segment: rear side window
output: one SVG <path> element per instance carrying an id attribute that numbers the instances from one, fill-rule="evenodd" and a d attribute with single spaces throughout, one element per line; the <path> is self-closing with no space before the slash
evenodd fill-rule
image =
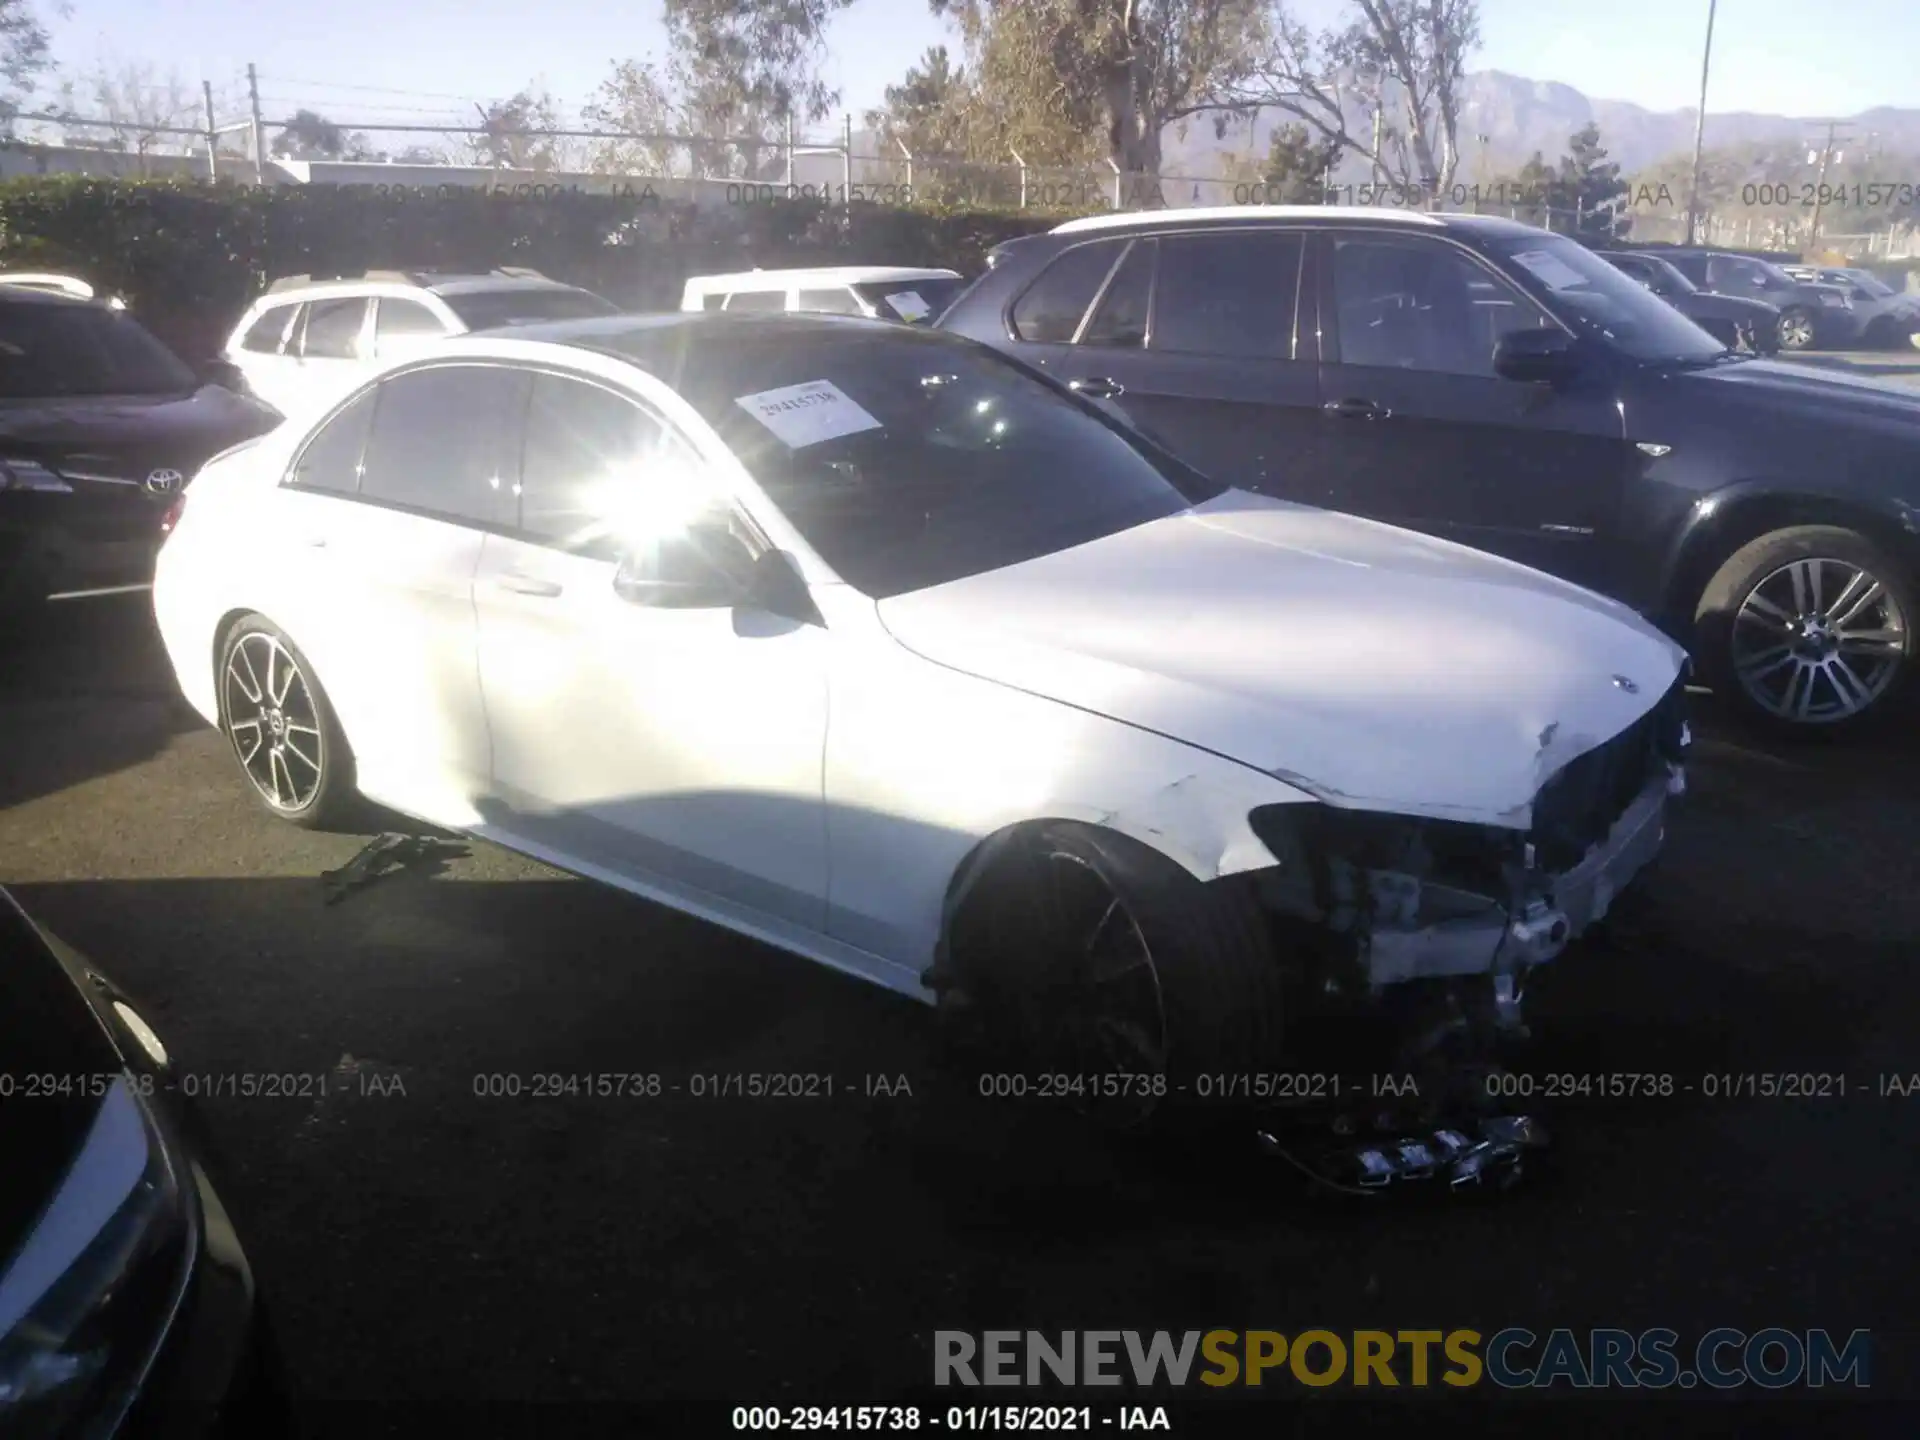
<path id="1" fill-rule="evenodd" d="M 664 431 L 659 423 L 634 403 L 594 384 L 551 375 L 536 375 L 525 424 L 518 498 L 517 528 L 532 542 L 596 558 L 617 559 L 617 537 L 608 529 L 621 488 L 646 483 L 640 468 L 646 455 L 656 450 Z"/>
<path id="2" fill-rule="evenodd" d="M 1154 263 L 1157 241 L 1147 238 L 1133 244 L 1107 286 L 1081 337 L 1080 344 L 1124 348 L 1140 348 L 1146 344 L 1149 308 L 1153 289 Z"/>
<path id="3" fill-rule="evenodd" d="M 1086 312 L 1128 241 L 1107 240 L 1072 247 L 1054 259 L 1014 305 L 1011 318 L 1014 331 L 1018 339 L 1032 343 L 1069 344 Z"/>
<path id="4" fill-rule="evenodd" d="M 728 298 L 725 308 L 730 311 L 763 312 L 785 311 L 786 307 L 786 292 L 782 290 L 750 291 L 735 292 Z"/>
<path id="5" fill-rule="evenodd" d="M 241 343 L 242 350 L 258 353 L 278 353 L 297 307 L 290 305 L 277 305 L 264 311 L 246 331 Z"/>
<path id="6" fill-rule="evenodd" d="M 493 523 L 502 514 L 501 488 L 505 449 L 527 378 L 525 373 L 501 366 L 443 365 L 399 374 L 381 384 L 363 463 L 361 496 L 457 523 L 480 524 Z"/>
<path id="7" fill-rule="evenodd" d="M 359 358 L 359 344 L 369 301 L 364 297 L 321 299 L 310 302 L 302 349 L 303 358 Z"/>
<path id="8" fill-rule="evenodd" d="M 1240 358 L 1291 359 L 1303 241 L 1301 235 L 1276 232 L 1239 231 L 1214 234 L 1163 237 L 1154 306 L 1153 349 Z"/>
<path id="9" fill-rule="evenodd" d="M 364 391 L 322 424 L 300 453 L 288 477 L 288 483 L 296 488 L 335 494 L 352 495 L 358 492 L 361 462 L 374 409 L 375 391 Z"/>

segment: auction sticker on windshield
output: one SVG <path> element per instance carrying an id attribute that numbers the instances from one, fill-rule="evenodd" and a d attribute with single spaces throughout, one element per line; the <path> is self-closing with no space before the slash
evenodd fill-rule
<path id="1" fill-rule="evenodd" d="M 916 322 L 926 317 L 932 308 L 916 290 L 906 290 L 887 296 L 887 302 L 896 313 L 909 322 Z"/>
<path id="2" fill-rule="evenodd" d="M 1529 250 L 1515 254 L 1514 259 L 1551 288 L 1558 290 L 1578 287 L 1586 283 L 1584 276 L 1556 256 L 1544 250 Z"/>
<path id="3" fill-rule="evenodd" d="M 870 429 L 881 428 L 881 423 L 828 380 L 818 380 L 739 397 L 734 401 L 791 448 L 799 448 Z"/>

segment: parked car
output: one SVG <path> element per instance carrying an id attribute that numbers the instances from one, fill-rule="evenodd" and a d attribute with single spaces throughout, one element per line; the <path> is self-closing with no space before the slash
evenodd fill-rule
<path id="1" fill-rule="evenodd" d="M 205 1141 L 172 1056 L 127 996 L 85 958 L 34 924 L 4 890 L 0 890 L 0 1089 L 7 1121 L 0 1134 L 0 1427 L 11 1440 L 91 1440 L 95 1437 L 260 1437 L 287 1433 L 291 1417 L 280 1364 L 247 1257 L 212 1180 Z"/>
<path id="2" fill-rule="evenodd" d="M 681 308 L 685 311 L 717 310 L 744 311 L 779 311 L 845 314 L 925 324 L 936 318 L 963 286 L 962 276 L 952 270 L 874 266 L 845 266 L 810 269 L 760 270 L 730 274 L 691 277 L 686 283 Z"/>
<path id="3" fill-rule="evenodd" d="M 76 277 L 55 273 L 37 272 L 0 273 L 0 286 L 17 287 L 47 293 L 53 293 L 79 299 L 102 298 L 111 308 L 126 309 L 124 300 L 117 296 L 98 297 L 92 285 Z"/>
<path id="4" fill-rule="evenodd" d="M 168 508 L 194 470 L 212 455 L 271 430 L 281 419 L 273 409 L 228 387 L 240 382 L 217 362 L 195 371 L 122 309 L 34 289 L 0 287 L 0 617 L 14 623 L 49 597 L 149 583 Z"/>
<path id="5" fill-rule="evenodd" d="M 530 322 L 616 314 L 619 308 L 591 291 L 553 281 L 532 270 L 513 267 L 482 275 L 402 271 L 372 271 L 350 278 L 317 280 L 305 275 L 282 277 L 245 312 L 223 351 L 257 393 L 288 414 L 310 415 L 372 372 L 381 361 L 413 354 L 447 336 Z"/>
<path id="6" fill-rule="evenodd" d="M 1879 333 L 1868 335 L 1869 323 L 1882 318 L 1858 307 L 1845 287 L 1796 280 L 1776 263 L 1749 256 L 1705 249 L 1665 248 L 1659 253 L 1703 292 L 1764 301 L 1781 310 L 1780 341 L 1783 351 L 1801 351 L 1818 348 L 1847 348 L 1879 343 Z"/>
<path id="7" fill-rule="evenodd" d="M 1840 287 L 1847 292 L 1862 318 L 1864 341 L 1876 345 L 1920 344 L 1920 295 L 1911 295 L 1895 289 L 1868 270 L 1851 267 L 1819 267 L 1783 265 L 1782 270 L 1799 281 Z"/>
<path id="8" fill-rule="evenodd" d="M 1814 366 L 1739 357 L 1582 245 L 1505 219 L 1317 207 L 1230 208 L 1087 217 L 1011 243 L 939 324 L 1022 357 L 1087 395 L 1103 395 L 1186 460 L 1226 484 L 1425 531 L 1507 556 L 1623 599 L 1693 646 L 1703 679 L 1751 715 L 1801 734 L 1886 715 L 1913 668 L 1920 560 L 1920 395 Z"/>
<path id="9" fill-rule="evenodd" d="M 1654 855 L 1684 749 L 1682 650 L 1627 609 L 1564 582 L 1461 546 L 1216 485 L 1029 367 L 939 331 L 848 317 L 665 314 L 559 324 L 449 343 L 440 357 L 393 366 L 320 419 L 204 469 L 160 558 L 154 612 L 184 696 L 230 740 L 243 782 L 268 812 L 299 825 L 330 824 L 358 794 L 657 900 L 919 999 L 963 996 L 1050 1071 L 1137 1073 L 1135 1100 L 1179 1095 L 1145 1077 L 1259 1065 L 1273 1056 L 1276 1007 L 1452 987 L 1510 1014 L 1513 972 L 1554 957 Z"/>
<path id="10" fill-rule="evenodd" d="M 1601 251 L 1602 256 L 1616 268 L 1642 284 L 1729 348 L 1743 348 L 1755 354 L 1774 354 L 1779 352 L 1780 309 L 1766 302 L 1725 295 L 1710 295 L 1702 292 L 1677 269 L 1662 257 L 1646 253 Z"/>

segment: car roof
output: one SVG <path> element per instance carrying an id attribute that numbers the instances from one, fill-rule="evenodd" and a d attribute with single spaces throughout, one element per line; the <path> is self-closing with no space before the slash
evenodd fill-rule
<path id="1" fill-rule="evenodd" d="M 1072 234 L 1202 222 L 1327 220 L 1332 221 L 1364 220 L 1426 228 L 1441 228 L 1444 218 L 1421 212 L 1357 206 L 1275 205 L 1233 205 L 1116 212 L 1080 217 L 1056 225 L 1048 234 Z"/>
<path id="2" fill-rule="evenodd" d="M 494 274 L 417 272 L 408 277 L 366 276 L 326 279 L 270 291 L 260 299 L 277 306 L 317 296 L 365 294 L 388 291 L 423 291 L 440 296 L 507 291 L 570 290 L 579 288 L 544 277 L 514 276 Z"/>
<path id="3" fill-rule="evenodd" d="M 888 266 L 839 266 L 810 268 L 768 269 L 690 277 L 687 282 L 688 288 L 717 289 L 784 288 L 808 285 L 836 285 L 961 278 L 954 270 L 933 268 Z"/>

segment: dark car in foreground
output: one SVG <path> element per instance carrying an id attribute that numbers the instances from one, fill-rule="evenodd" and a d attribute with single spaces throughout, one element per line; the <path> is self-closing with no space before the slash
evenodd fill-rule
<path id="1" fill-rule="evenodd" d="M 0 287 L 0 623 L 30 610 L 49 597 L 149 583 L 167 508 L 197 468 L 213 455 L 267 432 L 281 422 L 278 411 L 238 391 L 238 374 L 218 365 L 197 373 L 123 310 L 103 303 L 22 287 Z"/>
<path id="2" fill-rule="evenodd" d="M 5 890 L 0 890 L 0 1147 L 0 1434 L 11 1440 L 105 1440 L 109 1437 L 274 1437 L 289 1418 L 277 1360 L 258 1304 L 253 1275 L 224 1207 L 208 1179 L 203 1143 L 164 1045 L 130 1003 L 90 962 L 35 925 Z"/>
<path id="3" fill-rule="evenodd" d="M 1729 348 L 1743 348 L 1757 354 L 1775 354 L 1780 350 L 1780 308 L 1759 300 L 1702 292 L 1665 258 L 1647 253 L 1602 251 L 1603 258 L 1654 293 Z"/>
<path id="4" fill-rule="evenodd" d="M 1920 395 L 1863 377 L 1734 353 L 1582 244 L 1500 218 L 1321 207 L 1236 207 L 1089 217 L 999 247 L 987 271 L 939 323 L 1004 350 L 1123 410 L 1133 423 L 1222 483 L 1438 535 L 1558 574 L 1633 605 L 1692 647 L 1699 676 L 1750 715 L 1800 733 L 1855 725 L 1888 714 L 1911 671 L 1920 604 Z"/>
<path id="5" fill-rule="evenodd" d="M 1847 348 L 1885 343 L 1893 338 L 1891 322 L 1877 311 L 1858 305 L 1847 287 L 1797 279 L 1775 262 L 1726 251 L 1683 248 L 1664 249 L 1659 253 L 1703 293 L 1762 301 L 1780 309 L 1780 348 L 1789 351 Z"/>

